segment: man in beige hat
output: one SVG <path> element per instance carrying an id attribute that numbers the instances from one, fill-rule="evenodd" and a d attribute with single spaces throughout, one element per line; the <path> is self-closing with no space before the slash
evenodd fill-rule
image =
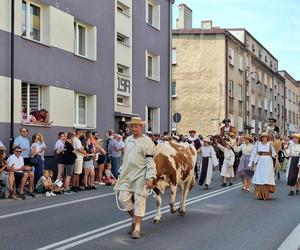
<path id="1" fill-rule="evenodd" d="M 118 198 L 120 203 L 130 215 L 132 219 L 132 225 L 129 232 L 131 233 L 133 239 L 139 239 L 141 236 L 141 225 L 142 219 L 145 215 L 146 205 L 147 189 L 153 189 L 153 182 L 156 177 L 156 169 L 153 157 L 154 153 L 154 144 L 150 138 L 142 133 L 143 127 L 145 123 L 140 117 L 133 117 L 131 121 L 127 124 L 131 125 L 132 135 L 127 138 L 125 144 L 126 144 L 124 154 L 123 163 L 120 170 L 120 176 L 116 184 L 114 189 L 118 194 Z"/>

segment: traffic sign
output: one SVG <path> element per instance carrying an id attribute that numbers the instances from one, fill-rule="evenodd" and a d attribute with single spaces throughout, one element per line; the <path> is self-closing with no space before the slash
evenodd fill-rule
<path id="1" fill-rule="evenodd" d="M 173 121 L 176 123 L 180 123 L 181 119 L 181 114 L 177 112 L 175 113 L 174 113 L 173 117 Z"/>

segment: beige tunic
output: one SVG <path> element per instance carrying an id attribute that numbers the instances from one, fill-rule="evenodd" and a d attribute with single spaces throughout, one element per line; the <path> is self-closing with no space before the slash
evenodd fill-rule
<path id="1" fill-rule="evenodd" d="M 130 136 L 126 139 L 125 145 L 126 143 L 125 150 L 122 165 L 120 171 L 120 175 L 114 189 L 116 191 L 128 191 L 133 192 L 140 195 L 147 196 L 144 190 L 146 184 L 146 180 L 151 179 L 156 179 L 156 168 L 155 163 L 153 158 L 155 145 L 149 137 L 145 135 L 141 137 L 137 138 Z"/>

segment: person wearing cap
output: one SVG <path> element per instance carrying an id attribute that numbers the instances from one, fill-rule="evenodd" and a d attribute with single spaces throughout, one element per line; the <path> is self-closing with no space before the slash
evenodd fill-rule
<path id="1" fill-rule="evenodd" d="M 287 183 L 291 188 L 289 195 L 289 196 L 293 196 L 295 193 L 299 195 L 299 189 L 298 191 L 297 182 L 299 181 L 300 155 L 300 143 L 299 145 L 300 139 L 300 134 L 295 134 L 294 133 L 293 138 L 294 143 L 292 144 L 287 145 L 287 143 L 284 147 L 284 152 L 286 157 L 289 157 L 288 169 L 287 174 Z"/>
<path id="2" fill-rule="evenodd" d="M 235 161 L 235 155 L 233 151 L 233 146 L 229 141 L 225 141 L 225 147 L 220 144 L 217 144 L 217 146 L 224 154 L 224 159 L 221 170 L 221 175 L 223 178 L 223 182 L 221 186 L 224 187 L 228 186 L 227 185 L 228 180 L 229 182 L 229 186 L 232 186 L 232 178 L 236 177 L 235 176 L 234 174 L 234 170 L 233 166 Z"/>
<path id="3" fill-rule="evenodd" d="M 230 135 L 231 132 L 233 134 L 230 136 L 235 137 L 236 135 L 236 128 L 230 124 L 231 122 L 232 121 L 228 118 L 226 118 L 221 122 L 225 125 L 222 128 L 221 126 L 220 133 L 221 137 L 229 137 Z"/>
<path id="4" fill-rule="evenodd" d="M 276 126 L 276 121 L 278 121 L 274 118 L 269 118 L 268 121 L 269 121 L 269 125 L 267 126 L 266 130 L 271 136 L 275 136 L 279 134 L 280 132 L 280 130 L 278 126 Z"/>
<path id="5" fill-rule="evenodd" d="M 204 189 L 208 189 L 210 184 L 211 184 L 213 172 L 213 167 L 218 166 L 219 163 L 214 149 L 210 144 L 210 138 L 206 137 L 204 137 L 202 141 L 203 141 L 203 144 L 200 150 L 200 156 L 201 154 L 200 163 L 199 182 L 197 183 L 201 186 L 205 185 L 204 186 Z"/>
<path id="6" fill-rule="evenodd" d="M 192 129 L 192 130 L 189 131 L 189 136 L 187 137 L 187 141 L 189 144 L 193 144 L 194 145 L 196 149 L 198 154 L 197 161 L 195 167 L 195 174 L 197 180 L 198 178 L 198 167 L 200 159 L 199 156 L 200 158 L 199 152 L 200 154 L 201 143 L 200 138 L 196 136 L 196 131 Z"/>
<path id="7" fill-rule="evenodd" d="M 242 182 L 242 191 L 245 191 L 250 192 L 251 187 L 252 179 L 254 173 L 253 169 L 248 167 L 248 166 L 253 148 L 253 140 L 252 136 L 248 135 L 244 135 L 242 138 L 244 143 L 240 145 L 234 145 L 233 150 L 237 153 L 242 152 L 242 156 L 240 161 L 236 175 L 241 178 Z"/>
<path id="8" fill-rule="evenodd" d="M 275 150 L 270 140 L 270 136 L 268 132 L 263 132 L 261 135 L 260 141 L 257 141 L 253 148 L 248 166 L 253 168 L 253 164 L 256 164 L 255 170 L 252 181 L 253 184 L 255 184 L 255 191 L 254 189 L 255 198 L 259 200 L 270 200 L 271 198 L 270 193 L 274 193 L 276 190 L 274 172 L 274 165 L 273 158 L 277 157 Z"/>
<path id="9" fill-rule="evenodd" d="M 118 199 L 122 207 L 127 210 L 132 220 L 132 225 L 129 231 L 132 235 L 132 239 L 139 239 L 141 236 L 141 227 L 142 219 L 145 215 L 146 205 L 146 199 L 148 195 L 146 190 L 154 187 L 153 181 L 156 179 L 156 168 L 154 160 L 154 150 L 155 146 L 151 139 L 147 136 L 142 134 L 142 130 L 145 123 L 140 117 L 133 117 L 128 124 L 131 125 L 132 135 L 127 138 L 125 144 L 126 144 L 123 161 L 120 171 L 120 175 L 113 190 L 118 194 Z"/>

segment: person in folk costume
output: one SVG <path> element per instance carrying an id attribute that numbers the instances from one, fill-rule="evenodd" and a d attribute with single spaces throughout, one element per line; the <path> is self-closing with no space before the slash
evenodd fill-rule
<path id="1" fill-rule="evenodd" d="M 235 127 L 230 124 L 231 122 L 231 121 L 228 117 L 221 122 L 225 125 L 220 129 L 220 134 L 222 138 L 227 137 L 234 137 L 236 136 L 236 132 L 237 132 Z M 232 135 L 229 134 L 232 133 Z"/>
<path id="2" fill-rule="evenodd" d="M 268 126 L 266 128 L 266 132 L 270 133 L 268 134 L 274 137 L 278 135 L 279 135 L 280 131 L 279 127 L 277 126 L 276 125 L 277 120 L 274 118 L 270 118 L 268 119 L 269 123 Z"/>
<path id="3" fill-rule="evenodd" d="M 189 137 L 188 135 L 187 141 L 189 144 L 193 144 L 195 147 L 197 151 L 198 156 L 197 157 L 197 161 L 195 167 L 195 171 L 196 179 L 198 179 L 198 164 L 200 160 L 200 156 L 199 152 L 200 154 L 201 143 L 200 138 L 196 136 L 196 131 L 194 130 L 190 130 L 189 133 Z"/>
<path id="4" fill-rule="evenodd" d="M 293 138 L 294 143 L 290 144 L 286 144 L 284 147 L 284 151 L 286 156 L 289 157 L 289 161 L 287 175 L 287 183 L 291 188 L 291 192 L 290 190 L 289 196 L 293 196 L 296 191 L 296 194 L 299 194 L 299 190 L 297 184 L 299 180 L 300 166 L 300 143 L 299 145 L 300 138 L 300 134 L 295 134 L 294 133 Z"/>
<path id="5" fill-rule="evenodd" d="M 155 146 L 152 140 L 141 132 L 145 123 L 140 117 L 133 117 L 128 124 L 131 125 L 132 135 L 127 138 L 125 144 L 126 144 L 123 161 L 120 171 L 120 175 L 113 190 L 117 193 L 119 201 L 132 219 L 132 225 L 129 231 L 133 239 L 140 239 L 141 235 L 141 227 L 142 219 L 145 215 L 146 205 L 146 200 L 148 195 L 145 189 L 152 189 L 154 186 L 154 182 L 157 172 L 155 163 L 153 158 L 154 156 L 154 150 Z"/>
<path id="6" fill-rule="evenodd" d="M 282 144 L 280 138 L 279 140 L 279 136 L 278 134 L 274 136 L 273 144 L 277 157 L 278 158 L 274 159 L 275 172 L 276 175 L 277 173 L 277 178 L 279 181 L 280 177 L 280 172 L 282 168 L 282 167 L 279 161 L 279 156 L 282 148 Z"/>
<path id="7" fill-rule="evenodd" d="M 204 136 L 203 141 L 203 145 L 200 150 L 201 159 L 200 162 L 200 175 L 198 184 L 201 186 L 204 184 L 204 189 L 206 190 L 208 189 L 210 184 L 211 184 L 213 171 L 213 167 L 218 166 L 219 163 L 214 149 L 210 144 L 210 138 Z"/>
<path id="8" fill-rule="evenodd" d="M 221 171 L 221 175 L 223 178 L 223 184 L 220 186 L 225 187 L 227 186 L 227 181 L 229 181 L 229 186 L 232 186 L 232 178 L 236 177 L 235 176 L 233 167 L 235 159 L 235 155 L 233 151 L 233 144 L 229 141 L 225 141 L 225 147 L 220 144 L 217 144 L 217 146 L 224 154 L 224 159 Z"/>
<path id="9" fill-rule="evenodd" d="M 248 166 L 248 167 L 252 167 L 254 162 L 256 166 L 252 181 L 253 184 L 255 184 L 255 191 L 254 189 L 255 198 L 259 200 L 270 200 L 271 198 L 270 193 L 274 193 L 276 190 L 274 172 L 274 163 L 273 158 L 277 157 L 275 150 L 270 140 L 270 136 L 268 132 L 262 132 L 260 141 L 257 141 L 253 148 Z"/>
<path id="10" fill-rule="evenodd" d="M 240 160 L 238 168 L 236 175 L 242 179 L 242 191 L 245 191 L 250 192 L 252 182 L 252 178 L 254 173 L 253 169 L 248 167 L 248 166 L 253 148 L 253 140 L 252 136 L 246 134 L 246 135 L 243 136 L 243 144 L 239 145 L 234 145 L 234 148 L 233 146 L 235 152 L 241 152 L 242 154 L 241 160 Z"/>

